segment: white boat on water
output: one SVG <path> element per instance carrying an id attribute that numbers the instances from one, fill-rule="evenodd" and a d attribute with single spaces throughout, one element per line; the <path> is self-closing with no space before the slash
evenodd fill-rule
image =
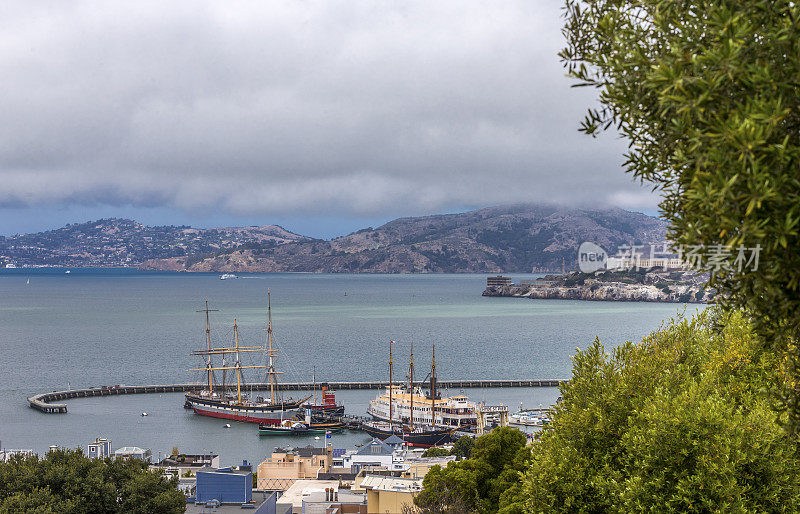
<path id="1" fill-rule="evenodd" d="M 542 426 L 549 423 L 549 419 L 546 411 L 541 410 L 539 411 L 521 411 L 513 414 L 509 417 L 510 424 L 525 426 Z"/>
<path id="2" fill-rule="evenodd" d="M 222 280 L 231 279 L 235 279 L 240 278 L 236 275 L 227 273 L 225 274 L 220 275 L 220 279 Z"/>
<path id="3" fill-rule="evenodd" d="M 431 376 L 431 387 L 426 395 L 421 386 L 415 384 L 413 391 L 409 384 L 386 386 L 384 394 L 380 394 L 368 403 L 367 413 L 376 420 L 410 424 L 414 421 L 431 426 L 462 429 L 477 425 L 477 405 L 464 395 L 458 395 L 447 397 L 442 397 L 437 390 L 435 374 L 435 355 Z"/>

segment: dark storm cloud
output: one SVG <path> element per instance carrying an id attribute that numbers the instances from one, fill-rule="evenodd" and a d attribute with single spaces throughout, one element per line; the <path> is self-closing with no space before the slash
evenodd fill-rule
<path id="1" fill-rule="evenodd" d="M 184 209 L 218 209 L 235 214 L 305 211 L 365 214 L 407 213 L 522 201 L 609 203 L 633 208 L 651 207 L 655 200 L 619 169 L 624 143 L 609 136 L 595 141 L 575 131 L 591 98 L 586 91 L 571 89 L 555 54 L 562 44 L 558 0 L 527 0 L 496 2 L 134 2 L 69 2 L 4 4 L 0 9 L 0 113 L 0 205 L 100 203 L 169 206 Z"/>

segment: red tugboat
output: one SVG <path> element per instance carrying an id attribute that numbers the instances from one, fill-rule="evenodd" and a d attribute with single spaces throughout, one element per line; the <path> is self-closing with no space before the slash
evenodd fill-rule
<path id="1" fill-rule="evenodd" d="M 184 407 L 191 408 L 196 414 L 232 420 L 257 423 L 261 425 L 276 425 L 287 419 L 296 418 L 300 407 L 310 396 L 297 401 L 290 399 L 280 400 L 276 376 L 282 372 L 274 370 L 277 359 L 277 347 L 272 343 L 271 302 L 268 291 L 267 315 L 268 319 L 268 347 L 258 346 L 240 346 L 236 320 L 234 320 L 234 346 L 228 347 L 212 348 L 209 312 L 213 312 L 206 301 L 206 308 L 197 312 L 206 312 L 206 349 L 194 352 L 190 355 L 203 357 L 206 367 L 189 370 L 206 372 L 207 382 L 204 389 L 186 394 Z M 250 400 L 243 390 L 242 369 L 266 368 L 270 386 L 270 395 L 268 399 L 260 397 Z M 239 354 L 247 352 L 265 352 L 268 358 L 268 365 L 254 365 L 242 366 Z M 236 379 L 236 389 L 225 384 L 226 371 L 235 371 Z M 216 384 L 215 371 L 221 371 L 223 380 L 221 387 Z M 221 358 L 221 365 L 215 365 L 215 358 Z M 228 361 L 230 357 L 234 358 L 232 364 Z"/>
<path id="2" fill-rule="evenodd" d="M 322 403 L 316 403 L 316 397 L 313 403 L 307 403 L 302 406 L 308 410 L 313 417 L 338 417 L 344 415 L 345 409 L 344 404 L 337 404 L 334 391 L 330 390 L 327 383 L 321 383 Z"/>

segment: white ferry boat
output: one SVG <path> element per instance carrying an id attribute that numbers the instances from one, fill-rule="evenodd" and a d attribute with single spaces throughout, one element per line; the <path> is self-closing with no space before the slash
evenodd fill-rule
<path id="1" fill-rule="evenodd" d="M 457 395 L 443 398 L 439 397 L 432 400 L 429 395 L 425 395 L 418 385 L 413 392 L 413 418 L 415 422 L 441 427 L 465 428 L 477 425 L 477 405 L 464 395 Z M 392 385 L 390 394 L 390 387 L 386 387 L 385 393 L 370 401 L 367 411 L 373 418 L 384 421 L 389 421 L 389 404 L 391 395 L 392 409 L 392 421 L 402 423 L 409 423 L 411 419 L 412 396 L 406 385 Z M 433 422 L 431 414 L 433 408 L 435 415 Z"/>
<path id="2" fill-rule="evenodd" d="M 391 379 L 391 370 L 389 383 L 384 394 L 378 396 L 369 402 L 367 413 L 377 420 L 413 425 L 417 423 L 434 427 L 462 429 L 477 426 L 477 405 L 463 395 L 442 398 L 437 388 L 436 375 L 435 346 L 434 350 L 428 394 L 425 394 L 420 386 L 410 387 L 403 385 L 395 385 Z M 412 358 L 410 370 L 410 382 L 413 386 L 413 341 L 412 343 Z M 390 344 L 390 371 L 392 366 L 391 350 Z"/>
<path id="3" fill-rule="evenodd" d="M 220 279 L 222 280 L 231 279 L 235 279 L 240 278 L 236 275 L 227 273 L 225 274 L 220 275 Z"/>

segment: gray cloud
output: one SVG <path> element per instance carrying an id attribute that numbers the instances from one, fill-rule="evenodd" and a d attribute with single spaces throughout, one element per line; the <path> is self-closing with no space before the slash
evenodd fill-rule
<path id="1" fill-rule="evenodd" d="M 0 7 L 0 113 L 0 205 L 105 204 L 161 205 L 183 209 L 217 209 L 237 215 L 295 212 L 334 212 L 364 215 L 428 212 L 450 208 L 524 201 L 607 203 L 632 208 L 652 208 L 656 198 L 620 170 L 623 142 L 608 136 L 593 140 L 575 131 L 592 93 L 570 87 L 556 55 L 562 43 L 558 0 L 531 0 L 496 2 L 350 2 L 99 2 L 7 3 Z"/>

